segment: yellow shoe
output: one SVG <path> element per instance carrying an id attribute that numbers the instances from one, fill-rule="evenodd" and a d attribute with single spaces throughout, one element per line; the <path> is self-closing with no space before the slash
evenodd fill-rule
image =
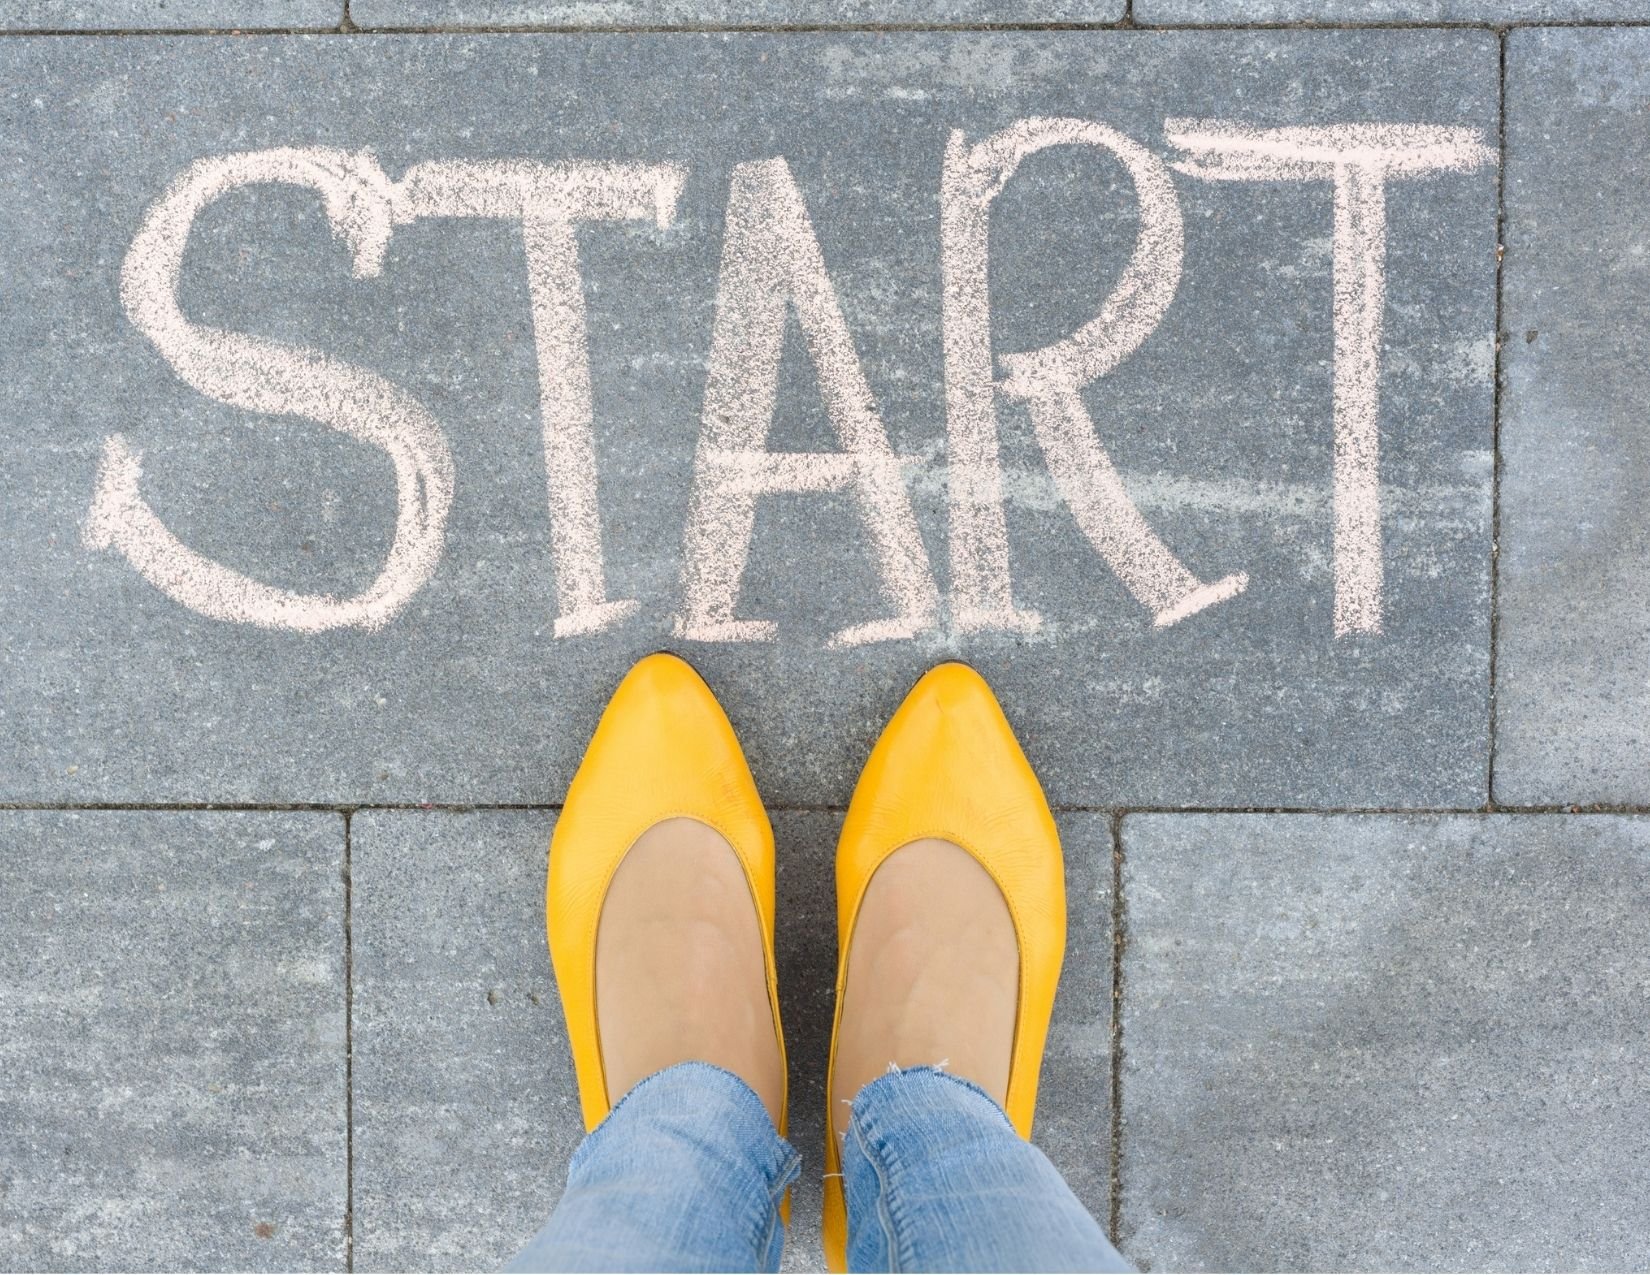
<path id="1" fill-rule="evenodd" d="M 587 1131 L 601 1123 L 620 1094 L 609 1093 L 597 1020 L 596 967 L 598 925 L 613 876 L 633 845 L 652 827 L 675 817 L 706 824 L 731 846 L 747 881 L 758 919 L 781 1078 L 785 1072 L 774 957 L 774 843 L 771 828 L 732 726 L 707 685 L 687 663 L 669 654 L 653 654 L 640 661 L 621 682 L 605 711 L 570 787 L 550 844 L 546 908 L 549 946 L 566 1023 Z M 785 1133 L 785 1094 L 781 1088 L 778 1128 Z"/>
<path id="2" fill-rule="evenodd" d="M 1065 946 L 1065 901 L 1063 863 L 1056 828 L 1039 784 L 990 688 L 972 668 L 949 662 L 928 672 L 907 696 L 876 743 L 853 794 L 840 839 L 836 868 L 840 952 L 827 1098 L 831 1102 L 843 1003 L 856 918 L 872 877 L 887 858 L 902 847 L 929 838 L 951 842 L 971 854 L 997 884 L 1012 919 L 1019 956 L 1018 991 L 1006 1091 L 1005 1111 L 1022 1138 L 1030 1135 L 1043 1050 Z M 827 1263 L 834 1272 L 846 1270 L 847 1219 L 834 1121 L 827 1110 L 823 1237 Z"/>

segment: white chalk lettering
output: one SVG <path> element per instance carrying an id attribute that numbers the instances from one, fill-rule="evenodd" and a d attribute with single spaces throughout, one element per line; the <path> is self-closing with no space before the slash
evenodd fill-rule
<path id="1" fill-rule="evenodd" d="M 553 630 L 556 637 L 598 633 L 615 626 L 639 608 L 637 600 L 608 600 L 598 505 L 590 359 L 576 232 L 580 221 L 653 219 L 662 229 L 672 223 L 686 172 L 681 166 L 600 164 L 549 165 L 523 160 L 472 162 L 439 161 L 414 166 L 397 186 L 397 215 L 404 222 L 423 216 L 515 219 L 521 221 L 528 271 L 540 384 L 540 402 L 558 613 Z"/>
<path id="2" fill-rule="evenodd" d="M 212 398 L 256 412 L 310 416 L 384 448 L 395 462 L 399 497 L 396 536 L 381 575 L 366 591 L 350 600 L 289 593 L 247 578 L 181 545 L 138 494 L 139 458 L 121 436 L 109 438 L 86 535 L 92 545 L 121 550 L 156 587 L 206 615 L 301 631 L 385 624 L 427 580 L 440 556 L 443 525 L 453 489 L 452 466 L 441 429 L 422 407 L 384 379 L 315 353 L 193 324 L 178 309 L 177 284 L 190 228 L 204 206 L 236 186 L 265 182 L 301 184 L 320 190 L 334 228 L 352 244 L 356 277 L 377 275 L 393 226 L 429 216 L 516 219 L 522 226 L 531 291 L 558 607 L 556 636 L 602 631 L 635 611 L 639 602 L 607 600 L 598 513 L 589 360 L 575 231 L 580 221 L 652 218 L 663 227 L 672 220 L 685 172 L 677 165 L 547 165 L 524 160 L 422 163 L 392 183 L 370 155 L 314 148 L 232 155 L 198 162 L 152 209 L 126 257 L 121 293 L 129 314 L 189 385 Z"/>
<path id="3" fill-rule="evenodd" d="M 1178 171 L 1204 179 L 1234 181 L 1330 181 L 1334 182 L 1333 255 L 1333 538 L 1335 566 L 1333 624 L 1335 635 L 1381 632 L 1384 576 L 1379 483 L 1379 378 L 1385 288 L 1386 182 L 1392 178 L 1444 171 L 1465 172 L 1496 159 L 1476 130 L 1416 124 L 1356 124 L 1261 128 L 1225 121 L 1170 118 L 1165 124 L 1166 138 L 1188 157 L 1172 166 Z"/>
<path id="4" fill-rule="evenodd" d="M 1080 390 L 1115 368 L 1142 344 L 1157 326 L 1179 286 L 1183 249 L 1182 221 L 1171 178 L 1163 163 L 1142 147 L 1104 125 L 1077 119 L 1028 117 L 969 147 L 960 132 L 950 134 L 942 185 L 948 445 L 950 451 L 953 619 L 961 631 L 984 628 L 1035 629 L 1039 617 L 1012 604 L 998 456 L 997 392 L 1025 401 L 1052 476 L 1084 534 L 1133 595 L 1153 612 L 1156 626 L 1167 626 L 1242 591 L 1248 580 L 1241 572 L 1206 585 L 1180 562 L 1142 517 L 1102 445 Z M 1139 208 L 1139 231 L 1129 263 L 1097 315 L 1074 333 L 1039 350 L 1001 356 L 1007 378 L 995 381 L 990 352 L 987 247 L 991 204 L 1027 156 L 1057 145 L 1092 145 L 1114 154 L 1131 176 Z"/>
<path id="5" fill-rule="evenodd" d="M 397 495 L 396 530 L 382 570 L 361 593 L 346 598 L 290 592 L 256 581 L 185 546 L 160 520 L 139 493 L 140 456 L 120 434 L 108 437 L 85 530 L 88 545 L 120 551 L 149 582 L 180 603 L 210 617 L 306 633 L 350 625 L 375 630 L 389 621 L 431 576 L 442 552 L 444 525 L 453 493 L 453 468 L 445 437 L 434 418 L 401 389 L 379 376 L 316 352 L 193 323 L 182 314 L 178 297 L 179 276 L 191 226 L 207 204 L 239 186 L 261 183 L 290 183 L 319 191 L 332 228 L 351 247 L 355 277 L 373 277 L 381 267 L 392 226 L 391 190 L 370 155 L 323 148 L 281 149 L 202 159 L 183 173 L 148 212 L 122 264 L 120 296 L 130 319 L 160 351 L 183 381 L 208 397 L 252 412 L 309 417 L 384 450 L 394 466 Z"/>
<path id="6" fill-rule="evenodd" d="M 783 157 L 736 165 L 730 187 L 707 384 L 684 545 L 683 606 L 674 628 L 679 637 L 707 641 L 761 641 L 775 637 L 773 621 L 735 618 L 735 610 L 751 543 L 757 497 L 768 493 L 856 489 L 871 536 L 885 594 L 895 614 L 838 631 L 829 641 L 834 647 L 911 637 L 935 622 L 938 595 L 903 479 L 900 458 L 893 453 L 841 310 L 805 205 Z M 827 411 L 844 450 L 837 453 L 773 453 L 765 445 L 775 406 L 788 306 L 795 309 Z"/>
<path id="7" fill-rule="evenodd" d="M 1172 166 L 1106 124 L 1075 118 L 1024 118 L 976 142 L 951 132 L 940 176 L 942 320 L 950 568 L 948 632 L 1038 632 L 1041 613 L 1016 603 L 1009 554 L 998 402 L 1023 403 L 1051 480 L 1091 547 L 1162 628 L 1244 591 L 1243 571 L 1204 583 L 1143 517 L 1102 441 L 1084 392 L 1116 369 L 1156 332 L 1179 287 L 1186 245 L 1173 172 L 1215 181 L 1331 182 L 1333 189 L 1333 634 L 1381 633 L 1384 579 L 1378 414 L 1390 180 L 1475 169 L 1496 158 L 1477 130 L 1433 125 L 1356 123 L 1262 128 L 1225 120 L 1167 119 L 1164 133 L 1180 157 Z M 304 633 L 385 626 L 433 575 L 441 557 L 455 476 L 447 439 L 431 413 L 388 379 L 320 352 L 194 322 L 181 311 L 180 278 L 196 218 L 214 201 L 245 185 L 284 184 L 314 191 L 359 280 L 379 275 L 394 228 L 425 218 L 485 218 L 517 224 L 524 248 L 539 379 L 540 421 L 555 580 L 555 637 L 601 635 L 639 612 L 639 599 L 609 597 L 600 513 L 591 349 L 578 237 L 590 223 L 648 219 L 662 229 L 674 224 L 687 173 L 680 164 L 430 160 L 392 181 L 369 152 L 307 146 L 202 158 L 180 174 L 146 212 L 120 268 L 120 298 L 127 315 L 187 386 L 244 412 L 308 418 L 375 447 L 390 459 L 396 494 L 395 532 L 376 577 L 353 596 L 293 592 L 249 577 L 183 543 L 142 496 L 141 455 L 122 433 L 106 437 L 83 533 L 89 547 L 116 551 L 167 597 L 207 617 Z M 911 638 L 940 624 L 941 601 L 905 480 L 916 459 L 894 453 L 802 195 L 784 157 L 736 164 L 730 179 L 707 376 L 685 529 L 676 636 L 695 641 L 767 641 L 777 637 L 777 620 L 737 614 L 761 497 L 782 493 L 850 493 L 863 520 L 885 607 L 831 634 L 832 647 Z M 1124 269 L 1092 319 L 1040 349 L 996 355 L 991 346 L 989 243 L 993 203 L 1029 157 L 1056 146 L 1087 146 L 1120 163 L 1131 181 L 1139 225 Z M 839 451 L 770 451 L 788 320 L 794 312 Z"/>

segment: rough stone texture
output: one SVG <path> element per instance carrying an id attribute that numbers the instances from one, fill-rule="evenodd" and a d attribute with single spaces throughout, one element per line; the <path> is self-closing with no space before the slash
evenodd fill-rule
<path id="1" fill-rule="evenodd" d="M 0 812 L 0 1229 L 0 1267 L 9 1270 L 342 1269 L 346 1174 L 342 860 L 345 821 L 334 813 Z"/>
<path id="2" fill-rule="evenodd" d="M 366 812 L 351 819 L 354 976 L 355 1256 L 358 1269 L 497 1269 L 537 1230 L 560 1194 L 567 1160 L 582 1135 L 577 1095 L 544 937 L 543 866 L 553 815 L 519 812 Z M 1091 1210 L 1106 1218 L 1110 1184 L 1111 838 L 1105 816 L 1062 816 L 1067 858 L 1071 938 L 1044 1075 L 1037 1138 Z M 825 1066 L 836 964 L 832 861 L 840 815 L 782 812 L 774 817 L 780 859 L 777 946 L 791 1070 L 792 1134 L 805 1163 L 795 1194 L 786 1269 L 818 1269 Z"/>
<path id="3" fill-rule="evenodd" d="M 837 26 L 919 24 L 923 26 L 1057 22 L 1109 23 L 1121 20 L 1125 11 L 1123 0 L 559 0 L 352 0 L 351 19 L 362 28 L 475 27 L 612 27 Z"/>
<path id="4" fill-rule="evenodd" d="M 300 29 L 338 27 L 343 19 L 343 0 L 94 0 L 3 0 L 0 4 L 0 31 L 222 30 Z"/>
<path id="5" fill-rule="evenodd" d="M 1180 293 L 1151 340 L 1087 395 L 1099 431 L 1145 514 L 1202 579 L 1248 571 L 1246 594 L 1161 630 L 1078 533 L 1017 406 L 1002 409 L 1015 592 L 1047 620 L 1036 639 L 989 632 L 827 651 L 828 634 L 886 614 L 862 522 L 848 492 L 763 499 L 740 614 L 778 621 L 774 644 L 681 643 L 671 636 L 730 165 L 783 154 L 803 191 L 894 447 L 922 459 L 908 475 L 938 581 L 947 580 L 937 184 L 948 128 L 976 138 L 1030 114 L 1096 118 L 1161 151 L 1164 117 L 1192 113 L 1274 124 L 1403 118 L 1497 131 L 1498 45 L 1485 32 L 1100 32 L 1031 33 L 229 38 L 4 41 L 0 69 L 15 88 L 0 145 L 0 277 L 7 281 L 0 522 L 12 563 L 0 586 L 9 633 L 0 655 L 0 798 L 14 800 L 554 804 L 612 686 L 637 655 L 679 645 L 725 698 L 767 797 L 780 805 L 842 805 L 872 737 L 924 666 L 960 654 L 994 681 L 1058 805 L 1480 804 L 1486 797 L 1491 364 L 1496 176 L 1490 168 L 1393 184 L 1383 407 L 1385 633 L 1337 640 L 1331 629 L 1331 194 L 1327 183 L 1178 183 L 1188 239 Z M 556 639 L 533 344 L 519 232 L 504 222 L 426 220 L 395 229 L 381 275 L 356 280 L 312 193 L 275 185 L 232 193 L 202 214 L 185 257 L 181 302 L 195 321 L 316 348 L 387 377 L 434 411 L 449 434 L 458 479 L 444 555 L 432 581 L 387 628 L 294 635 L 202 618 L 147 584 L 124 558 L 81 542 L 104 439 L 118 430 L 144 457 L 140 492 L 183 543 L 284 589 L 353 593 L 379 571 L 394 515 L 384 454 L 305 418 L 256 418 L 189 389 L 121 312 L 117 274 L 144 211 L 195 158 L 285 144 L 371 147 L 392 177 L 422 159 L 507 157 L 673 160 L 691 166 L 676 227 L 598 225 L 582 231 L 609 590 L 642 610 L 607 636 Z M 1093 317 L 1133 248 L 1137 216 L 1121 166 L 1087 148 L 1033 157 L 994 205 L 996 347 L 1034 349 Z M 773 448 L 837 449 L 795 325 L 785 352 Z"/>
<path id="6" fill-rule="evenodd" d="M 582 1134 L 576 1089 L 545 942 L 544 907 L 545 852 L 554 818 L 548 813 L 492 812 L 458 815 L 364 811 L 351 819 L 355 1201 L 353 1253 L 360 1269 L 498 1269 L 536 1229 L 558 1195 L 567 1160 Z"/>
<path id="7" fill-rule="evenodd" d="M 1650 434 L 1644 405 L 1650 401 L 1650 238 L 1642 212 L 1650 192 L 1650 73 L 1650 30 L 1514 32 L 1508 44 L 1507 201 L 1500 575 L 1495 796 L 1508 804 L 1643 803 L 1650 799 L 1646 722 L 1650 719 L 1650 610 L 1643 601 L 1650 578 Z"/>
<path id="8" fill-rule="evenodd" d="M 1642 1206 L 1650 1165 L 1643 1129 L 1650 1112 L 1650 963 L 1641 939 L 1643 902 L 1650 890 L 1650 822 L 1626 817 L 1230 816 L 1129 816 L 1124 822 L 1122 1250 L 1149 1269 L 1476 1270 L 1645 1269 L 1650 1257 Z"/>
<path id="9" fill-rule="evenodd" d="M 1523 21 L 1604 20 L 1650 20 L 1650 4 L 1645 0 L 1134 0 L 1133 19 L 1144 24 L 1186 24 L 1259 22 L 1344 23 L 1389 22 L 1463 22 L 1504 23 Z"/>

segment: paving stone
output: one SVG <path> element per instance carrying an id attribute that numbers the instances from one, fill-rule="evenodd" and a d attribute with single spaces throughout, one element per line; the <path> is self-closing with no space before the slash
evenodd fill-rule
<path id="1" fill-rule="evenodd" d="M 347 1167 L 345 1115 L 343 820 L 338 815 L 294 813 L 0 811 L 0 1206 L 0 1266 L 7 1270 L 343 1270 Z"/>
<path id="2" fill-rule="evenodd" d="M 559 1193 L 567 1160 L 582 1134 L 579 1107 L 543 929 L 544 858 L 554 816 L 527 812 L 492 812 L 461 815 L 362 812 L 351 819 L 353 1021 L 354 1255 L 363 1270 L 444 1269 L 496 1270 L 534 1233 Z"/>
<path id="3" fill-rule="evenodd" d="M 543 868 L 553 815 L 526 811 L 465 813 L 373 811 L 352 818 L 354 1221 L 355 1258 L 358 1269 L 496 1269 L 536 1232 L 561 1194 L 567 1161 L 582 1135 L 576 1089 L 544 938 Z M 1036 1136 L 1088 1207 L 1104 1221 L 1110 1202 L 1109 1054 L 1111 1005 L 1110 832 L 1105 816 L 1077 814 L 1060 818 L 1067 856 L 1071 939 L 1045 1069 Z M 832 857 L 841 816 L 820 811 L 774 815 L 780 857 L 777 946 L 792 1079 L 793 1139 L 805 1161 L 795 1192 L 786 1269 L 819 1269 L 823 1091 L 836 962 Z"/>
<path id="4" fill-rule="evenodd" d="M 829 649 L 833 633 L 890 615 L 858 501 L 847 491 L 762 498 L 737 614 L 776 622 L 774 642 L 678 638 L 692 464 L 704 400 L 730 173 L 736 163 L 784 156 L 806 201 L 851 334 L 905 474 L 937 585 L 949 593 L 938 190 L 948 129 L 977 139 L 1031 115 L 1097 120 L 1166 157 L 1165 119 L 1192 114 L 1273 126 L 1415 119 L 1497 135 L 1498 43 L 1483 31 L 1017 33 L 266 37 L 3 42 L 0 67 L 13 90 L 0 140 L 0 266 L 8 306 L 0 522 L 11 556 L 0 594 L 9 634 L 0 655 L 0 798 L 14 800 L 554 804 L 610 690 L 635 657 L 665 645 L 684 650 L 725 698 L 767 797 L 778 805 L 842 805 L 874 734 L 924 667 L 948 655 L 969 659 L 997 685 L 1058 805 L 1479 805 L 1486 792 L 1495 175 L 1491 166 L 1392 182 L 1381 390 L 1382 630 L 1336 637 L 1332 620 L 1332 192 L 1326 182 L 1174 181 L 1187 230 L 1180 290 L 1154 334 L 1083 400 L 1141 513 L 1202 582 L 1247 572 L 1247 591 L 1163 628 L 1102 561 L 1056 491 L 1022 405 L 999 396 L 1013 595 L 1045 620 L 1038 634 L 936 628 L 909 639 Z M 181 266 L 181 306 L 192 322 L 315 350 L 404 387 L 446 430 L 456 478 L 444 549 L 429 581 L 385 627 L 290 631 L 208 617 L 150 584 L 108 538 L 142 526 L 134 498 L 184 547 L 268 587 L 341 598 L 365 590 L 382 568 L 396 522 L 393 472 L 382 451 L 306 417 L 246 412 L 191 389 L 121 309 L 119 272 L 147 211 L 197 159 L 293 145 L 371 150 L 390 179 L 425 161 L 524 157 L 686 165 L 677 223 L 591 224 L 580 231 L 608 597 L 641 605 L 608 633 L 558 637 L 535 347 L 520 228 L 506 221 L 429 216 L 395 228 L 378 274 L 358 279 L 313 190 L 272 184 L 232 191 L 201 213 Z M 1030 157 L 997 200 L 990 235 L 995 347 L 1034 350 L 1089 321 L 1122 273 L 1140 223 L 1124 168 L 1095 147 L 1063 147 Z M 772 448 L 838 451 L 801 335 L 791 330 L 781 363 Z M 243 615 L 174 544 L 150 574 Z M 142 456 L 135 497 L 116 483 L 90 518 L 108 438 Z M 262 346 L 240 401 L 285 404 L 289 380 Z"/>
<path id="5" fill-rule="evenodd" d="M 77 0 L 3 0 L 0 4 L 0 30 L 51 31 L 170 30 L 252 30 L 339 27 L 343 16 L 343 0 L 98 0 L 94 5 Z"/>
<path id="6" fill-rule="evenodd" d="M 1650 138 L 1643 125 L 1650 108 L 1650 30 L 1514 32 L 1508 47 L 1507 201 L 1500 584 L 1497 672 L 1495 798 L 1507 804 L 1643 803 L 1650 799 L 1646 722 L 1650 715 L 1650 610 L 1643 601 L 1650 576 L 1650 529 L 1643 512 L 1650 497 L 1650 436 L 1643 407 L 1650 398 L 1650 236 L 1639 212 L 1650 193 Z"/>
<path id="7" fill-rule="evenodd" d="M 1347 23 L 1380 22 L 1461 22 L 1506 23 L 1526 21 L 1598 20 L 1650 20 L 1650 4 L 1643 0 L 1133 0 L 1134 20 L 1144 24 L 1180 24 L 1256 22 Z"/>
<path id="8" fill-rule="evenodd" d="M 1650 822 L 1620 816 L 1437 816 L 1132 816 L 1124 820 L 1122 1250 L 1145 1268 L 1180 1270 L 1639 1270 L 1650 1264 L 1642 1204 L 1650 1172 L 1643 1131 L 1650 1105 L 1650 963 L 1639 937 L 1650 878 Z"/>
<path id="9" fill-rule="evenodd" d="M 842 26 L 910 23 L 933 27 L 979 23 L 1116 22 L 1124 18 L 1124 0 L 559 0 L 352 0 L 351 19 L 362 28 L 545 27 L 607 27 Z"/>

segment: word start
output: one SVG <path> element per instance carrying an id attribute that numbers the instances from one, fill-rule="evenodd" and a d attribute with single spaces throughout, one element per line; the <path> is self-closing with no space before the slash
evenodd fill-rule
<path id="1" fill-rule="evenodd" d="M 996 413 L 1002 399 L 1023 401 L 1053 480 L 1088 542 L 1161 627 L 1240 594 L 1248 582 L 1242 571 L 1205 581 L 1181 561 L 1139 512 L 1097 436 L 1081 392 L 1136 351 L 1159 324 L 1180 283 L 1185 237 L 1172 171 L 1203 180 L 1333 183 L 1333 624 L 1336 635 L 1380 632 L 1383 578 L 1378 460 L 1378 398 L 1388 183 L 1398 178 L 1471 170 L 1496 159 L 1475 129 L 1371 123 L 1265 128 L 1218 120 L 1168 119 L 1165 138 L 1180 154 L 1172 165 L 1105 124 L 1077 118 L 1025 118 L 981 140 L 950 134 L 940 184 L 950 623 L 955 632 L 1039 630 L 1040 615 L 1013 602 Z M 318 191 L 333 232 L 349 245 L 355 278 L 378 275 L 394 227 L 430 216 L 517 221 L 525 244 L 540 391 L 559 637 L 598 634 L 624 622 L 640 603 L 608 597 L 597 498 L 591 377 L 577 234 L 583 223 L 644 218 L 672 225 L 687 170 L 675 164 L 430 161 L 391 181 L 369 152 L 287 147 L 203 158 L 181 173 L 146 213 L 121 267 L 120 296 L 126 313 L 186 383 L 205 396 L 252 413 L 309 417 L 382 450 L 392 460 L 398 500 L 394 537 L 378 577 L 353 597 L 290 592 L 253 579 L 191 549 L 168 529 L 140 494 L 140 455 L 117 433 L 106 438 L 84 534 L 88 546 L 120 552 L 143 577 L 178 603 L 220 620 L 304 633 L 386 625 L 431 577 L 441 556 L 455 473 L 443 428 L 422 405 L 385 378 L 321 353 L 190 322 L 180 307 L 179 280 L 192 225 L 208 204 L 240 186 L 282 182 Z M 940 623 L 941 599 L 905 483 L 846 324 L 804 201 L 784 157 L 737 164 L 731 175 L 705 394 L 684 540 L 679 639 L 756 642 L 775 638 L 775 623 L 736 614 L 759 498 L 774 492 L 852 491 L 864 521 L 889 613 L 835 632 L 831 646 L 910 638 Z M 992 203 L 1028 156 L 1054 146 L 1098 147 L 1128 170 L 1138 206 L 1138 232 L 1129 262 L 1096 316 L 1062 339 L 1036 350 L 992 356 L 988 307 L 988 234 Z M 796 313 L 840 452 L 782 453 L 767 449 L 788 311 Z"/>

